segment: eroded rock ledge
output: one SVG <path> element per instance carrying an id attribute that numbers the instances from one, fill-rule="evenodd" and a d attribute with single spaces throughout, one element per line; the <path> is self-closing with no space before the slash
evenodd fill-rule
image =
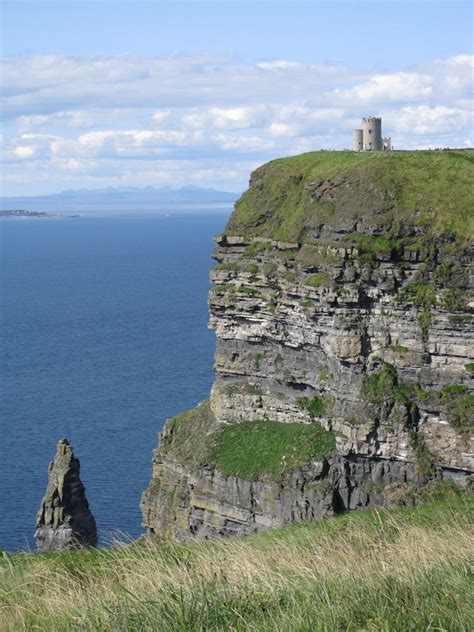
<path id="1" fill-rule="evenodd" d="M 469 230 L 468 190 L 474 174 L 472 158 L 461 158 L 452 151 L 436 156 L 421 152 L 389 156 L 349 156 L 318 153 L 270 163 L 253 173 L 249 191 L 242 197 L 223 235 L 218 236 L 210 297 L 210 325 L 217 337 L 215 361 L 216 377 L 209 403 L 167 422 L 154 458 L 153 478 L 141 501 L 146 529 L 166 537 L 182 539 L 253 532 L 260 529 L 329 515 L 344 510 L 415 502 L 421 488 L 447 480 L 464 486 L 474 469 L 472 425 L 474 408 L 473 384 L 474 356 L 472 234 Z M 255 460 L 268 458 L 270 471 L 238 471 L 239 449 L 254 450 L 265 439 L 263 422 L 321 427 L 325 451 L 307 452 L 289 438 L 286 452 L 278 443 L 280 463 L 271 462 L 271 454 L 255 452 Z M 255 447 L 246 437 L 248 422 L 255 422 Z M 238 423 L 241 433 L 233 448 L 229 429 Z"/>

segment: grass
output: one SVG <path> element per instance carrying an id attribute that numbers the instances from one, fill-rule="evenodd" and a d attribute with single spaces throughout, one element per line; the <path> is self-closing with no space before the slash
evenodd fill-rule
<path id="1" fill-rule="evenodd" d="M 474 395 L 469 393 L 467 386 L 460 384 L 447 385 L 437 392 L 430 393 L 424 390 L 418 385 L 399 384 L 396 368 L 388 363 L 383 363 L 382 368 L 377 372 L 366 377 L 362 389 L 362 396 L 370 403 L 379 406 L 383 404 L 398 402 L 410 407 L 414 405 L 417 399 L 436 398 L 445 408 L 448 420 L 459 434 L 468 433 L 472 431 L 474 420 Z"/>
<path id="2" fill-rule="evenodd" d="M 461 311 L 466 309 L 466 305 L 472 298 L 472 293 L 457 289 L 449 289 L 444 292 L 442 299 L 442 308 L 451 311 Z"/>
<path id="3" fill-rule="evenodd" d="M 196 408 L 179 414 L 167 423 L 167 430 L 160 444 L 160 449 L 166 454 L 192 467 L 205 466 L 216 467 L 227 475 L 236 476 L 245 480 L 256 480 L 264 475 L 274 480 L 280 480 L 291 470 L 305 465 L 314 460 L 319 460 L 335 447 L 335 435 L 325 430 L 316 422 L 310 425 L 298 423 L 284 423 L 268 420 L 243 422 L 222 426 L 217 423 L 207 400 Z M 257 386 L 249 384 L 238 388 L 241 392 L 251 395 L 262 394 Z M 230 394 L 237 392 L 233 385 L 229 385 Z"/>
<path id="4" fill-rule="evenodd" d="M 215 270 L 236 271 L 240 270 L 239 269 L 239 265 L 233 262 L 222 262 L 215 266 Z"/>
<path id="5" fill-rule="evenodd" d="M 317 243 L 314 244 L 307 242 L 302 245 L 295 258 L 298 264 L 300 264 L 303 269 L 313 268 L 323 266 L 331 266 L 340 263 L 341 259 L 340 255 L 329 251 Z"/>
<path id="6" fill-rule="evenodd" d="M 405 303 L 406 302 L 413 304 L 415 307 L 420 308 L 428 309 L 434 306 L 436 302 L 436 291 L 434 287 L 428 284 L 410 283 L 403 287 L 397 296 L 397 302 Z"/>
<path id="7" fill-rule="evenodd" d="M 384 403 L 390 403 L 396 400 L 404 399 L 404 393 L 400 388 L 398 382 L 398 377 L 396 368 L 391 364 L 384 362 L 380 370 L 366 377 L 363 383 L 362 394 L 365 400 L 370 403 L 376 405 L 380 405 Z"/>
<path id="8" fill-rule="evenodd" d="M 257 264 L 251 263 L 249 264 L 248 264 L 244 267 L 244 271 L 248 273 L 254 274 L 258 273 L 259 269 L 259 267 Z"/>
<path id="9" fill-rule="evenodd" d="M 448 420 L 458 433 L 472 433 L 474 422 L 474 395 L 465 393 L 460 397 L 453 400 L 448 406 Z"/>
<path id="10" fill-rule="evenodd" d="M 400 345 L 390 345 L 389 348 L 391 351 L 402 354 L 409 352 L 409 350 L 406 346 Z"/>
<path id="11" fill-rule="evenodd" d="M 383 363 L 381 369 L 377 372 L 367 376 L 363 382 L 362 395 L 368 403 L 379 406 L 396 402 L 412 407 L 416 405 L 416 401 L 431 398 L 436 400 L 443 405 L 449 422 L 459 434 L 472 432 L 474 420 L 474 395 L 469 393 L 466 385 L 458 384 L 445 385 L 440 391 L 429 392 L 421 388 L 419 384 L 399 384 L 397 371 L 394 366 L 388 363 Z M 420 454 L 415 449 L 418 458 Z"/>
<path id="12" fill-rule="evenodd" d="M 457 396 L 466 394 L 468 389 L 465 385 L 457 384 L 451 384 L 453 385 L 448 385 L 442 388 L 437 394 L 437 398 L 441 401 L 447 401 L 451 400 Z"/>
<path id="13" fill-rule="evenodd" d="M 381 510 L 352 513 L 322 522 L 308 523 L 262 533 L 255 536 L 216 542 L 160 545 L 147 540 L 114 549 L 63 554 L 20 554 L 5 558 L 0 563 L 0 630 L 7 632 L 25 630 L 101 632 L 117 631 L 210 632 L 276 632 L 287 631 L 338 632 L 399 632 L 429 630 L 465 632 L 474 628 L 472 577 L 473 549 L 473 501 L 454 497 L 414 508 L 393 511 Z"/>
<path id="14" fill-rule="evenodd" d="M 375 255 L 371 252 L 361 252 L 363 253 L 359 254 L 357 259 L 360 266 L 362 267 L 366 267 L 371 268 L 375 266 L 376 259 Z"/>
<path id="15" fill-rule="evenodd" d="M 411 431 L 410 440 L 411 445 L 414 450 L 416 458 L 416 470 L 418 475 L 424 477 L 428 477 L 433 473 L 434 461 L 434 455 L 430 452 L 422 435 L 415 431 Z"/>
<path id="16" fill-rule="evenodd" d="M 273 248 L 270 244 L 263 242 L 255 242 L 246 246 L 245 251 L 244 250 L 246 256 L 255 256 L 263 253 L 267 250 Z"/>
<path id="17" fill-rule="evenodd" d="M 197 407 L 181 413 L 169 420 L 166 425 L 167 431 L 160 443 L 160 448 L 167 454 L 192 467 L 202 464 L 206 459 L 207 448 L 206 437 L 211 433 L 217 429 L 218 425 L 210 407 L 210 403 L 206 400 Z"/>
<path id="18" fill-rule="evenodd" d="M 321 365 L 319 372 L 319 380 L 322 382 L 324 382 L 328 380 L 329 376 L 329 370 L 327 366 L 325 365 Z"/>
<path id="19" fill-rule="evenodd" d="M 312 397 L 314 398 L 301 397 L 297 398 L 296 402 L 298 406 L 302 409 L 307 411 L 310 415 L 313 420 L 316 417 L 320 417 L 324 414 L 325 408 L 325 403 L 323 397 L 317 396 Z M 321 378 L 321 370 L 320 372 L 320 380 Z"/>
<path id="20" fill-rule="evenodd" d="M 253 384 L 246 384 L 243 389 L 243 391 L 245 394 L 258 396 L 262 394 L 262 392 L 261 388 Z"/>
<path id="21" fill-rule="evenodd" d="M 259 291 L 255 288 L 247 286 L 242 285 L 237 288 L 237 292 L 246 295 L 250 297 L 254 297 L 259 295 Z"/>
<path id="22" fill-rule="evenodd" d="M 393 242 L 388 235 L 364 235 L 359 233 L 355 233 L 347 240 L 354 242 L 361 253 L 372 254 L 374 255 L 378 253 L 390 253 L 393 248 Z"/>
<path id="23" fill-rule="evenodd" d="M 331 284 L 331 280 L 327 272 L 319 272 L 309 276 L 305 281 L 306 285 L 313 287 L 327 286 Z"/>
<path id="24" fill-rule="evenodd" d="M 225 426 L 209 437 L 208 460 L 213 463 L 226 475 L 239 477 L 245 480 L 256 480 L 265 475 L 275 480 L 280 480 L 288 473 L 312 461 L 320 460 L 335 448 L 335 435 L 325 430 L 316 422 L 309 425 L 297 423 L 284 423 L 268 420 L 259 421 L 243 422 Z"/>
<path id="25" fill-rule="evenodd" d="M 256 170 L 252 175 L 250 188 L 240 199 L 226 229 L 226 233 L 303 242 L 322 224 L 335 229 L 349 220 L 364 218 L 365 232 L 372 232 L 376 235 L 389 234 L 394 238 L 405 233 L 406 223 L 413 223 L 424 232 L 423 245 L 440 236 L 450 237 L 454 250 L 467 244 L 474 234 L 474 215 L 472 205 L 472 181 L 474 173 L 474 155 L 469 152 L 435 152 L 423 151 L 378 153 L 328 152 L 319 151 L 272 161 Z M 383 237 L 375 239 L 377 243 L 363 244 L 368 252 L 391 250 L 390 243 Z M 412 242 L 411 249 L 418 249 L 418 245 Z"/>

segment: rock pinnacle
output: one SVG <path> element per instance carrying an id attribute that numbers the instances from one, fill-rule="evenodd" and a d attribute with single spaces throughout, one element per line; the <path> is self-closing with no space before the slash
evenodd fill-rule
<path id="1" fill-rule="evenodd" d="M 74 455 L 73 450 L 67 439 L 61 439 L 58 443 L 54 462 L 49 464 L 47 489 L 36 517 L 36 526 L 35 537 L 39 551 L 70 550 L 85 547 L 93 547 L 97 545 L 96 523 L 90 509 L 85 493 L 85 489 L 80 479 L 80 462 Z"/>

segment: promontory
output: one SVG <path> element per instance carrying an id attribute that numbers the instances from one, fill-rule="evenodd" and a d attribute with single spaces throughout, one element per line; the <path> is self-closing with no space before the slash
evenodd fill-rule
<path id="1" fill-rule="evenodd" d="M 375 506 L 392 507 L 421 502 L 426 491 L 441 485 L 468 486 L 474 469 L 472 434 L 474 355 L 472 240 L 474 233 L 474 152 L 434 151 L 363 153 L 321 151 L 273 161 L 253 172 L 248 190 L 240 199 L 222 235 L 216 236 L 215 267 L 210 275 L 214 284 L 209 296 L 210 326 L 216 334 L 215 379 L 208 401 L 167 421 L 153 456 L 153 476 L 140 504 L 147 531 L 174 540 L 248 534 L 263 529 Z"/>

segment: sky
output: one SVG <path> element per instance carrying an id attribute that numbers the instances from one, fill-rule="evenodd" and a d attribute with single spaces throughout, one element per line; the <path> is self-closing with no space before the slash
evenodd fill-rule
<path id="1" fill-rule="evenodd" d="M 78 0 L 3 0 L 1 7 L 2 196 L 47 194 L 67 189 L 130 186 L 173 186 L 194 185 L 238 192 L 245 190 L 251 170 L 270 159 L 321 149 L 351 148 L 352 129 L 360 126 L 361 116 L 382 116 L 384 135 L 391 136 L 396 149 L 474 146 L 472 106 L 473 88 L 473 6 L 471 2 L 415 0 L 365 2 L 347 1 L 222 0 L 218 2 Z"/>

